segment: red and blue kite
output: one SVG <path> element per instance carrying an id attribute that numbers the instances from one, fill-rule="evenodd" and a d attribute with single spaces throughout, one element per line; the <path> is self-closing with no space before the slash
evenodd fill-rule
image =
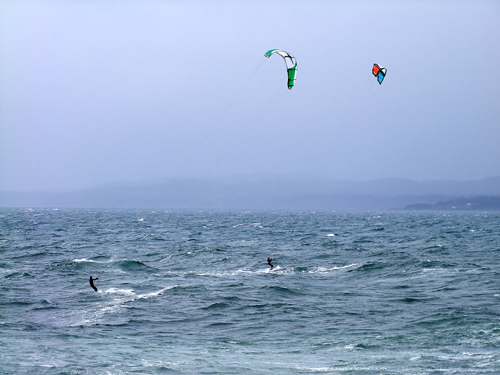
<path id="1" fill-rule="evenodd" d="M 381 84 L 385 77 L 387 72 L 387 69 L 382 67 L 375 63 L 373 66 L 372 70 L 372 74 L 376 77 L 379 83 L 380 84 Z"/>

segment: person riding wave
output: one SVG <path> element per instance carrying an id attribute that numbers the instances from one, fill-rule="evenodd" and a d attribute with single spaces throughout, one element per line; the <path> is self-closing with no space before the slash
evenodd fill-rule
<path id="1" fill-rule="evenodd" d="M 269 257 L 268 256 L 267 262 L 270 266 L 272 270 L 274 267 L 271 263 L 272 260 L 273 262 L 273 258 Z"/>
<path id="2" fill-rule="evenodd" d="M 94 284 L 94 281 L 98 280 L 100 278 L 98 277 L 94 279 L 93 279 L 91 275 L 89 281 L 91 287 L 95 290 L 96 293 L 98 290 Z"/>

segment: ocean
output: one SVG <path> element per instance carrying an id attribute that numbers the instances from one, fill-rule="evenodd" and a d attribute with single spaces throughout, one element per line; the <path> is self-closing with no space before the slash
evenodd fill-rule
<path id="1" fill-rule="evenodd" d="M 32 209 L 0 209 L 0 374 L 388 374 L 500 374 L 500 212 L 428 212 L 387 211 L 373 212 L 205 211 Z M 96 278 L 97 293 L 89 285 L 89 277 Z M 273 270 L 266 262 L 272 256 Z"/>

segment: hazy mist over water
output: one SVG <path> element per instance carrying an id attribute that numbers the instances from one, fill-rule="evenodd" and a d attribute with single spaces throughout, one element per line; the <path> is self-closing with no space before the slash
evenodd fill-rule
<path id="1" fill-rule="evenodd" d="M 320 1 L 185 1 L 179 2 L 137 1 L 115 2 L 0 0 L 0 191 L 68 191 L 124 181 L 134 183 L 163 178 L 196 178 L 264 174 L 274 176 L 309 175 L 338 180 L 370 181 L 387 178 L 403 178 L 418 181 L 446 180 L 467 181 L 500 175 L 500 84 L 500 72 L 496 64 L 500 59 L 500 4 L 496 1 L 410 1 L 406 2 Z M 287 90 L 285 65 L 279 55 L 266 59 L 263 53 L 272 48 L 287 50 L 297 58 L 299 71 L 294 89 Z M 380 86 L 370 72 L 374 62 L 388 68 L 386 78 Z"/>

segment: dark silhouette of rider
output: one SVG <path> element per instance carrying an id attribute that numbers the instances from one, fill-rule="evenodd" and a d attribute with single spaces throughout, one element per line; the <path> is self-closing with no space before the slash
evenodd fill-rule
<path id="1" fill-rule="evenodd" d="M 271 263 L 272 260 L 273 262 L 273 258 L 268 257 L 267 262 L 270 266 L 272 270 L 274 267 Z"/>
<path id="2" fill-rule="evenodd" d="M 93 282 L 99 279 L 99 277 L 98 277 L 94 279 L 92 277 L 91 275 L 89 281 L 91 287 L 95 290 L 96 293 L 98 290 L 94 284 Z"/>

